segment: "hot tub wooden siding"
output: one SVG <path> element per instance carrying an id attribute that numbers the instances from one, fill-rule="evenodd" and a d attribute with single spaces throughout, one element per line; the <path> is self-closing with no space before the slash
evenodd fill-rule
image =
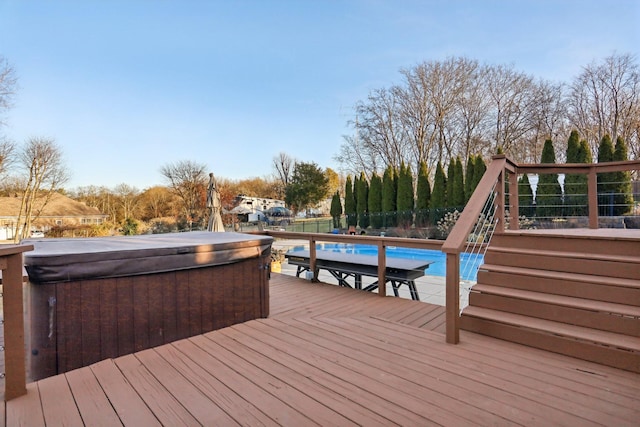
<path id="1" fill-rule="evenodd" d="M 268 267 L 270 258 L 267 254 L 261 257 L 244 260 L 230 264 L 126 277 L 85 280 L 61 283 L 32 284 L 29 289 L 31 329 L 30 335 L 31 349 L 29 378 L 34 380 L 65 372 L 106 359 L 120 356 L 250 320 L 269 317 Z"/>

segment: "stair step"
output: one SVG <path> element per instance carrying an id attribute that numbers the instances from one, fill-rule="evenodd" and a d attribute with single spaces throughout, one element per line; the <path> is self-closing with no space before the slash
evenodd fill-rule
<path id="1" fill-rule="evenodd" d="M 477 276 L 478 283 L 551 294 L 556 295 L 562 295 L 621 304 L 640 306 L 640 280 L 602 276 L 597 276 L 578 273 L 563 272 L 539 270 L 534 268 L 498 265 L 492 264 L 482 264 L 479 269 Z"/>
<path id="2" fill-rule="evenodd" d="M 551 271 L 522 267 L 510 266 L 486 263 L 480 266 L 479 270 L 508 274 L 537 277 L 541 278 L 556 279 L 560 278 L 577 282 L 581 282 L 605 286 L 623 287 L 640 290 L 640 281 L 633 279 L 609 277 L 610 276 L 596 276 L 588 274 L 575 273 Z"/>
<path id="3" fill-rule="evenodd" d="M 599 345 L 632 352 L 636 353 L 640 361 L 640 339 L 625 335 L 572 325 L 510 313 L 493 310 L 480 307 L 468 306 L 463 311 L 463 316 L 479 318 L 495 322 L 533 330 L 543 334 L 550 334 Z"/>
<path id="4" fill-rule="evenodd" d="M 471 290 L 469 297 L 469 305 L 497 310 L 590 328 L 640 337 L 640 307 L 623 304 L 618 304 L 567 296 L 556 295 L 491 285 L 477 284 Z"/>
<path id="5" fill-rule="evenodd" d="M 534 248 L 561 251 L 581 251 L 585 248 L 594 253 L 628 255 L 640 257 L 640 246 L 637 242 L 640 238 L 640 230 L 614 230 L 568 229 L 558 230 L 522 230 L 518 231 L 508 230 L 503 234 L 495 235 L 492 241 L 492 245 L 519 248 Z"/>
<path id="6" fill-rule="evenodd" d="M 591 252 L 567 251 L 563 251 L 531 248 L 519 248 L 505 247 L 497 245 L 493 245 L 488 248 L 487 253 L 494 252 L 517 254 L 531 256 L 543 256 L 548 257 L 586 260 L 595 261 L 602 261 L 640 264 L 640 257 L 632 255 L 604 254 L 600 254 Z"/>
<path id="7" fill-rule="evenodd" d="M 478 283 L 472 287 L 471 292 L 489 293 L 490 294 L 548 304 L 558 305 L 566 307 L 598 312 L 603 312 L 621 316 L 626 316 L 640 318 L 640 306 L 634 306 L 586 299 L 545 293 L 483 284 Z"/>
<path id="8" fill-rule="evenodd" d="M 529 268 L 538 268 L 551 271 L 617 277 L 635 280 L 640 280 L 640 257 L 577 253 L 578 252 L 564 252 L 540 250 L 512 249 L 499 247 L 495 248 L 491 247 L 487 251 L 483 260 L 487 263 Z"/>

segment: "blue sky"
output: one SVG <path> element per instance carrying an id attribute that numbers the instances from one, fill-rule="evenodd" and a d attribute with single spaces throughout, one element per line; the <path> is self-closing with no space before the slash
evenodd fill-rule
<path id="1" fill-rule="evenodd" d="M 141 189 L 165 183 L 159 171 L 163 165 L 184 159 L 202 163 L 217 176 L 234 180 L 271 175 L 273 157 L 282 151 L 299 160 L 337 169 L 334 159 L 346 134 L 351 133 L 346 121 L 354 119 L 353 106 L 372 90 L 401 82 L 399 68 L 459 55 L 490 64 L 507 64 L 536 77 L 569 83 L 589 63 L 615 53 L 640 54 L 640 0 L 532 0 L 528 1 L 454 0 L 286 0 L 192 1 L 186 0 L 70 1 L 0 0 L 0 52 L 14 67 L 21 83 L 14 107 L 7 113 L 4 133 L 19 144 L 30 137 L 53 137 L 62 149 L 72 178 L 66 188 L 93 185 L 113 187 L 123 182 Z"/>

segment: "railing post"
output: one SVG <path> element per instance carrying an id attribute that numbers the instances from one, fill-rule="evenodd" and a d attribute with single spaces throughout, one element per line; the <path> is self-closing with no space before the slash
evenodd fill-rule
<path id="1" fill-rule="evenodd" d="M 588 180 L 588 204 L 589 224 L 589 228 L 594 229 L 598 229 L 598 208 L 597 185 L 597 177 L 596 168 L 593 164 L 589 169 Z"/>
<path id="2" fill-rule="evenodd" d="M 459 274 L 460 268 L 460 258 L 459 253 L 447 253 L 446 256 L 446 342 L 452 344 L 457 344 L 459 341 L 460 297 L 459 288 L 460 278 Z"/>
<path id="3" fill-rule="evenodd" d="M 7 401 L 26 394 L 25 339 L 24 322 L 23 287 L 23 261 L 22 252 L 33 250 L 33 246 L 12 246 L 0 250 L 0 268 L 2 272 L 4 328 L 5 388 L 5 400 Z"/>
<path id="4" fill-rule="evenodd" d="M 496 189 L 497 194 L 496 199 L 497 213 L 498 219 L 495 232 L 499 233 L 503 233 L 505 228 L 504 226 L 505 222 L 505 170 L 503 169 L 498 176 L 497 180 Z"/>
<path id="5" fill-rule="evenodd" d="M 518 182 L 518 178 L 516 173 L 509 172 L 509 194 L 510 210 L 509 208 L 510 216 L 510 224 L 509 229 L 514 230 L 519 230 L 519 201 Z"/>
<path id="6" fill-rule="evenodd" d="M 386 296 L 386 252 L 385 245 L 381 238 L 378 242 L 378 293 L 382 296 Z"/>
<path id="7" fill-rule="evenodd" d="M 318 279 L 316 276 L 317 274 L 316 263 L 316 241 L 312 236 L 309 240 L 309 267 L 311 272 L 313 276 L 312 281 L 317 283 Z"/>

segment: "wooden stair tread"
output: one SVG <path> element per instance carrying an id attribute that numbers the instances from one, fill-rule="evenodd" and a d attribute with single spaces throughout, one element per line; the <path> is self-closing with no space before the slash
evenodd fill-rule
<path id="1" fill-rule="evenodd" d="M 586 299 L 545 293 L 484 284 L 478 283 L 472 287 L 471 292 L 478 292 L 514 298 L 549 304 L 559 305 L 568 307 L 593 311 L 605 312 L 625 316 L 640 317 L 640 306 L 634 306 Z"/>
<path id="2" fill-rule="evenodd" d="M 572 325 L 505 312 L 473 306 L 468 306 L 463 311 L 462 316 L 475 317 L 515 326 L 536 330 L 546 334 L 553 334 L 588 342 L 604 345 L 638 353 L 640 353 L 640 340 L 636 337 L 598 330 Z"/>
<path id="3" fill-rule="evenodd" d="M 631 255 L 632 256 L 627 256 L 616 254 L 611 255 L 586 252 L 557 251 L 553 250 L 526 248 L 528 249 L 495 246 L 490 246 L 487 251 L 506 253 L 520 254 L 532 256 L 543 256 L 592 260 L 632 263 L 638 263 L 640 266 L 640 257 Z"/>
<path id="4" fill-rule="evenodd" d="M 632 279 L 611 277 L 609 276 L 597 276 L 586 274 L 567 272 L 562 272 L 543 270 L 521 267 L 508 266 L 493 264 L 484 264 L 479 267 L 479 270 L 511 274 L 555 279 L 562 278 L 569 280 L 611 286 L 616 286 L 640 289 L 640 281 Z"/>
<path id="5" fill-rule="evenodd" d="M 560 238 L 564 239 L 581 240 L 631 241 L 636 243 L 640 237 L 640 230 L 628 229 L 607 229 L 601 228 L 599 229 L 552 229 L 509 230 L 505 230 L 502 236 L 509 237 L 530 237 L 548 239 Z"/>

